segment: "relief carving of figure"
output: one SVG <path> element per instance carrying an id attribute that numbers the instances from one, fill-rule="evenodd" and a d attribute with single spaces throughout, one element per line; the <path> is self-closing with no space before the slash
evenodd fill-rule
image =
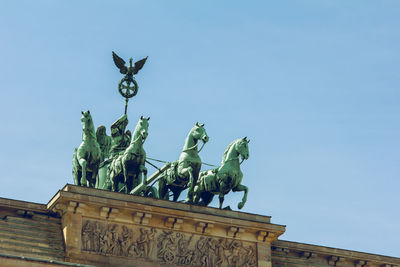
<path id="1" fill-rule="evenodd" d="M 156 230 L 153 228 L 151 228 L 151 230 L 140 228 L 141 235 L 140 236 L 137 242 L 139 251 L 141 251 L 141 255 L 139 256 L 143 257 L 148 258 L 151 253 L 155 237 Z"/>
<path id="2" fill-rule="evenodd" d="M 90 222 L 86 222 L 83 227 L 82 232 L 82 246 L 83 250 L 90 251 L 94 249 L 92 245 L 93 241 L 93 236 L 94 236 L 93 232 L 92 225 Z"/>
<path id="3" fill-rule="evenodd" d="M 158 254 L 157 252 L 158 257 L 168 263 L 173 263 L 175 259 L 175 254 L 177 249 L 175 233 L 172 231 L 165 231 L 165 229 L 159 237 L 158 240 L 157 248 L 158 246 Z"/>
<path id="4" fill-rule="evenodd" d="M 82 250 L 95 252 L 104 255 L 145 258 L 151 260 L 158 261 L 173 265 L 204 267 L 257 267 L 257 261 L 256 251 L 254 245 L 249 245 L 245 246 L 242 241 L 222 238 L 217 239 L 212 237 L 191 235 L 178 232 L 164 230 L 158 231 L 154 228 L 145 228 L 147 227 L 133 228 L 128 226 L 116 224 L 108 224 L 96 221 L 89 221 L 83 222 L 82 231 Z"/>
<path id="5" fill-rule="evenodd" d="M 131 242 L 132 244 L 133 233 L 132 229 L 128 229 L 128 227 L 124 226 L 122 226 L 122 232 L 120 236 L 119 237 L 119 241 L 121 249 L 121 255 L 126 256 L 128 256 L 128 252 Z"/>

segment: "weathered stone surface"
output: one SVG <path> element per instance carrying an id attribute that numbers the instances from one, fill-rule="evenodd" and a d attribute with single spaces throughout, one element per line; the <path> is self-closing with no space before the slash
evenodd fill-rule
<path id="1" fill-rule="evenodd" d="M 0 254 L 4 254 L 18 256 L 37 257 L 50 260 L 64 260 L 65 255 L 64 246 L 61 230 L 61 218 L 53 214 L 49 214 L 45 206 L 33 203 L 3 199 L 0 199 Z"/>
<path id="2" fill-rule="evenodd" d="M 135 196 L 89 188 L 67 185 L 49 202 L 47 208 L 62 214 L 66 253 L 66 260 L 100 266 L 135 266 L 139 263 L 144 266 L 178 266 L 271 266 L 271 256 L 266 256 L 259 260 L 257 256 L 257 249 L 266 249 L 266 255 L 270 255 L 270 242 L 277 239 L 285 230 L 285 226 L 271 224 L 269 217 L 197 206 Z M 263 232 L 263 238 L 259 238 L 259 232 Z M 115 261 L 108 260 L 115 257 Z M 264 245 L 258 247 L 258 243 Z"/>
<path id="3" fill-rule="evenodd" d="M 84 219 L 82 231 L 82 249 L 83 253 L 90 252 L 106 256 L 118 256 L 130 258 L 132 260 L 136 260 L 140 259 L 157 263 L 174 265 L 193 266 L 246 266 L 253 267 L 257 266 L 256 244 L 233 239 L 221 238 L 217 238 L 195 234 L 190 234 L 169 230 L 145 227 L 141 227 L 134 225 L 127 226 L 122 224 L 116 224 L 94 220 Z"/>

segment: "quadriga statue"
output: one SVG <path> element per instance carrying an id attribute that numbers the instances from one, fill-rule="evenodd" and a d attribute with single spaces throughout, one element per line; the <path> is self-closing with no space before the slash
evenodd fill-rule
<path id="1" fill-rule="evenodd" d="M 78 185 L 92 187 L 96 187 L 98 182 L 97 177 L 99 166 L 102 159 L 100 147 L 97 141 L 96 136 L 94 124 L 89 110 L 81 113 L 83 114 L 81 118 L 83 134 L 82 135 L 82 142 L 79 147 L 75 149 L 73 156 L 73 169 L 72 171 L 75 184 Z"/>
<path id="2" fill-rule="evenodd" d="M 162 173 L 158 180 L 158 190 L 159 198 L 168 200 L 170 190 L 173 194 L 173 201 L 177 201 L 182 191 L 188 188 L 187 199 L 185 200 L 189 203 L 193 203 L 193 192 L 201 167 L 202 163 L 199 155 L 198 144 L 201 139 L 203 145 L 208 142 L 209 138 L 204 128 L 204 124 L 196 123 L 190 131 L 186 138 L 179 160 L 172 163 L 170 168 Z"/>
<path id="3" fill-rule="evenodd" d="M 238 204 L 238 208 L 242 209 L 247 199 L 248 189 L 247 187 L 241 184 L 243 176 L 243 174 L 240 169 L 240 164 L 239 159 L 241 156 L 242 161 L 249 158 L 249 152 L 248 145 L 249 141 L 246 137 L 239 139 L 232 142 L 226 149 L 223 155 L 221 166 L 213 170 L 204 171 L 199 174 L 199 178 L 194 189 L 194 203 L 206 206 L 210 203 L 215 195 L 219 195 L 219 207 L 221 210 L 224 199 L 224 197 L 231 189 L 233 192 L 244 191 L 244 195 L 241 202 Z"/>
<path id="4" fill-rule="evenodd" d="M 146 153 L 143 147 L 143 145 L 148 135 L 149 118 L 141 117 L 137 124 L 130 142 L 129 146 L 125 149 L 123 153 L 113 159 L 110 166 L 108 167 L 107 178 L 111 183 L 111 191 L 122 191 L 128 193 L 134 188 L 140 184 L 144 184 L 146 182 L 147 174 L 147 168 L 145 167 Z M 144 176 L 142 180 L 142 175 Z"/>

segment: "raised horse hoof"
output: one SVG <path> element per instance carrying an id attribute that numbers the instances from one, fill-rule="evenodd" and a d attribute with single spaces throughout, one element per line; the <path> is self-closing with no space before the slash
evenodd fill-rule
<path id="1" fill-rule="evenodd" d="M 244 203 L 242 202 L 241 201 L 238 205 L 238 209 L 242 209 L 244 207 Z"/>

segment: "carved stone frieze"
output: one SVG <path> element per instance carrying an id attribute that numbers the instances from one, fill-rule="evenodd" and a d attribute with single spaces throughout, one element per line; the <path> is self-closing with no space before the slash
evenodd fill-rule
<path id="1" fill-rule="evenodd" d="M 233 239 L 208 237 L 203 235 L 190 234 L 169 230 L 158 229 L 147 227 L 109 223 L 93 220 L 84 220 L 82 226 L 82 250 L 108 256 L 116 256 L 142 258 L 152 261 L 174 265 L 209 267 L 228 267 L 233 266 L 242 267 L 253 267 L 257 266 L 256 244 L 249 242 L 245 242 Z"/>

